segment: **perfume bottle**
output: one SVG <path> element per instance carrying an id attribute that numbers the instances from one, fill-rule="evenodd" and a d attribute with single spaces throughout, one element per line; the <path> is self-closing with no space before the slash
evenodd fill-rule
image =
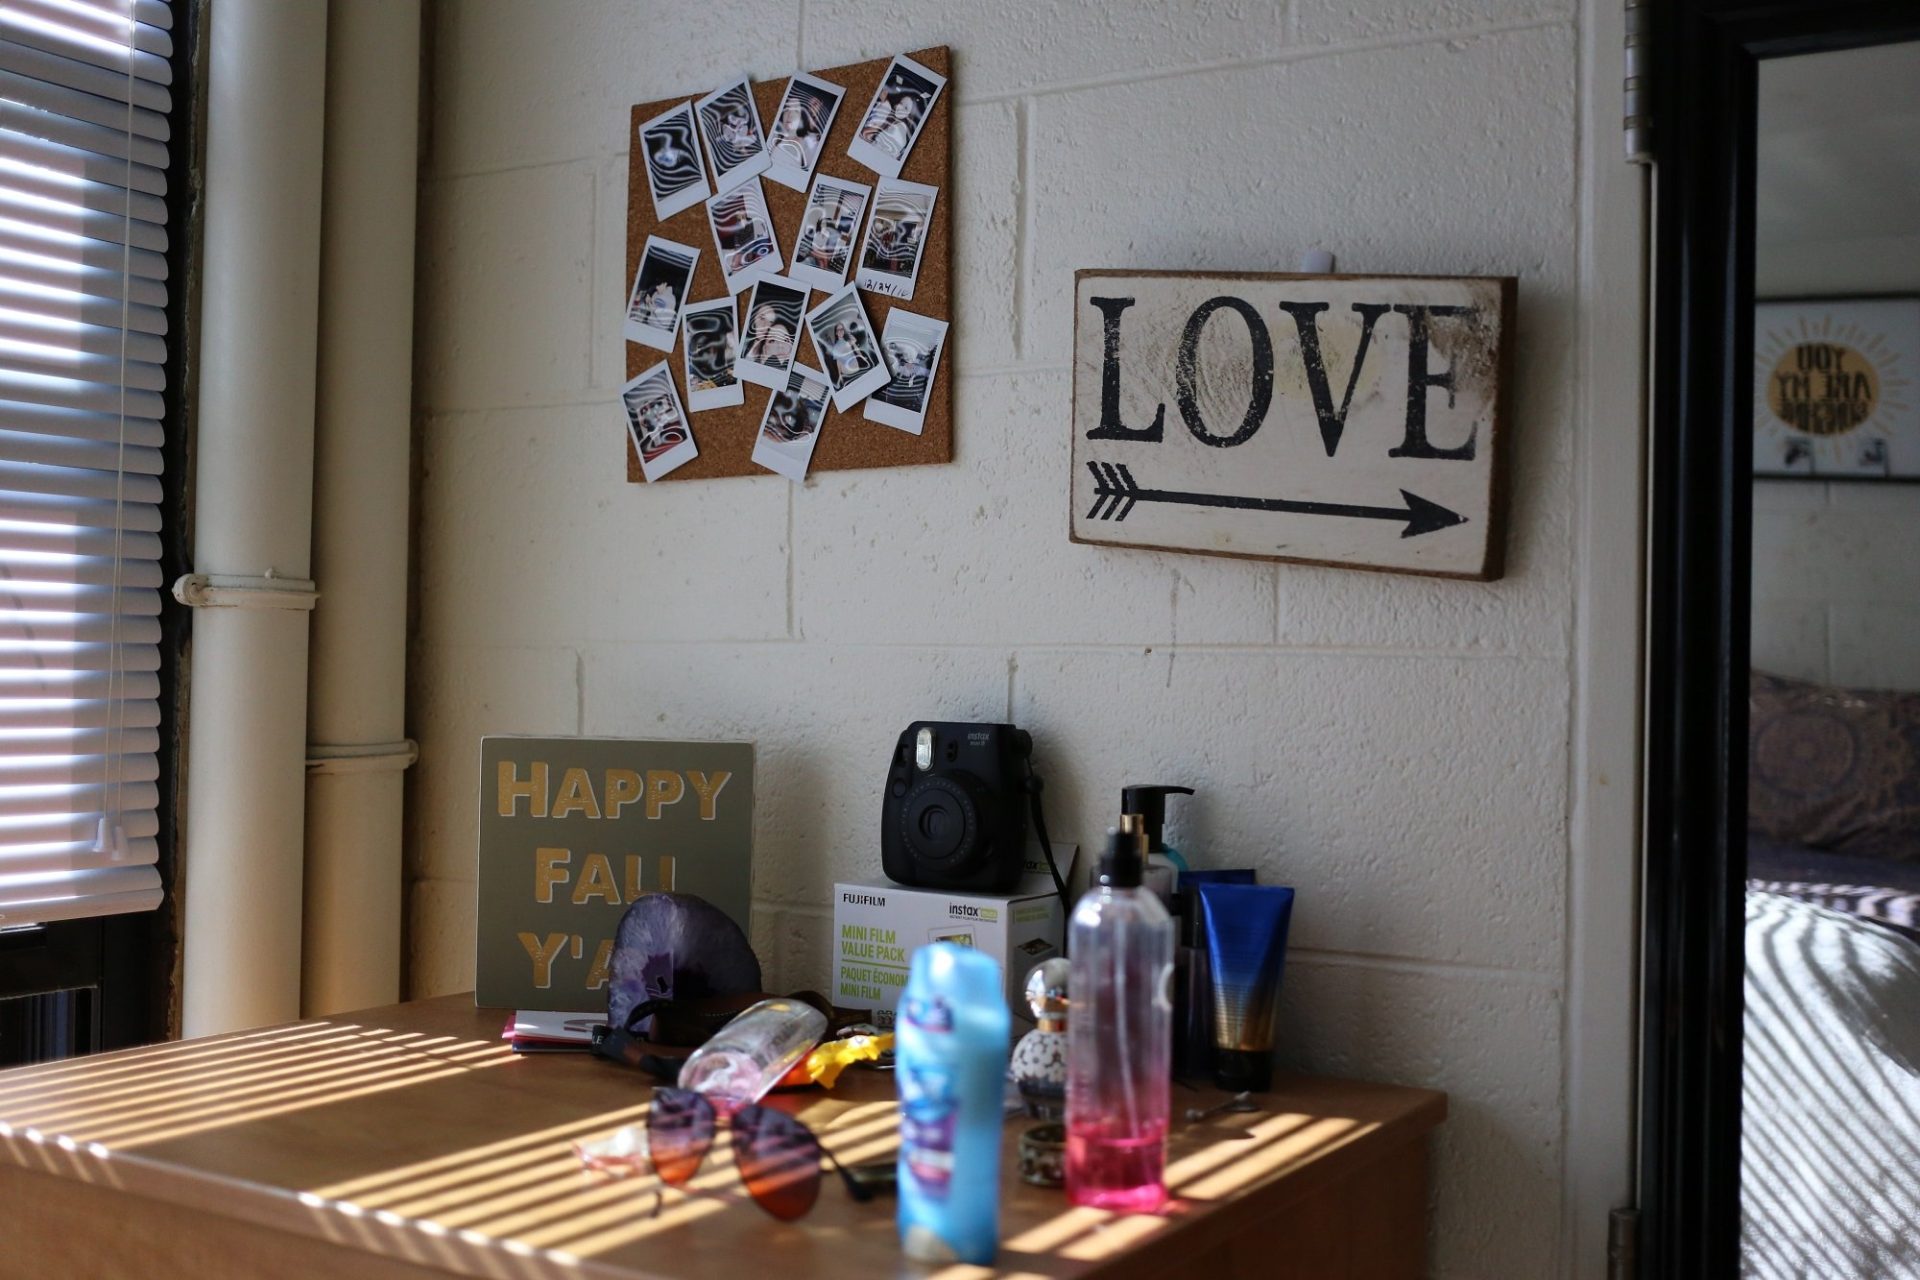
<path id="1" fill-rule="evenodd" d="M 1015 1044 L 1009 1071 L 1030 1117 L 1057 1122 L 1063 1117 L 1068 1055 L 1067 1042 L 1070 966 L 1068 961 L 1057 956 L 1031 968 L 1023 990 L 1037 1025 Z"/>
<path id="2" fill-rule="evenodd" d="M 1147 840 L 1139 814 L 1126 814 L 1100 865 L 1096 884 L 1076 905 L 1069 927 L 1070 990 L 1066 1178 L 1069 1199 L 1076 1204 L 1126 1211 L 1150 1211 L 1165 1202 L 1165 1144 L 1170 1106 L 1171 974 L 1174 956 L 1174 925 L 1160 899 L 1142 884 Z"/>

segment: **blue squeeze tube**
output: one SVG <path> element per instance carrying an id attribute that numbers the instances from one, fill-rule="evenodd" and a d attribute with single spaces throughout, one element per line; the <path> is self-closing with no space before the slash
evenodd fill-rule
<path id="1" fill-rule="evenodd" d="M 932 943 L 915 950 L 895 1023 L 896 1084 L 899 1092 L 901 1137 L 898 1159 L 898 1225 L 903 1251 L 912 1258 L 935 1262 L 991 1263 L 997 1250 L 1003 1094 L 1009 1054 L 1010 1020 L 999 963 L 979 951 L 949 943 Z"/>

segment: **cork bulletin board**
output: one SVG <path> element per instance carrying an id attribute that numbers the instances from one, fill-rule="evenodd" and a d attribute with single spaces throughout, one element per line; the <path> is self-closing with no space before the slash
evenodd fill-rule
<path id="1" fill-rule="evenodd" d="M 949 48 L 942 46 L 906 52 L 914 60 L 948 79 L 898 176 L 940 188 L 912 300 L 903 303 L 862 289 L 859 294 L 875 333 L 882 333 L 893 306 L 951 324 L 953 194 L 951 187 L 952 72 Z M 943 463 L 952 461 L 952 332 L 950 328 L 919 436 L 864 418 L 860 404 L 843 413 L 829 409 L 811 460 L 811 473 Z M 715 86 L 701 86 L 686 94 L 633 106 L 631 113 L 625 283 L 631 285 L 649 235 L 701 247 L 687 301 L 693 305 L 729 296 L 704 206 L 698 203 L 665 219 L 656 219 L 639 138 L 639 125 L 682 103 L 694 101 Z M 699 456 L 661 477 L 659 482 L 773 474 L 750 461 L 770 390 L 747 384 L 743 404 L 688 413 Z M 808 72 L 845 88 L 815 172 L 872 186 L 877 176 L 846 153 L 864 111 L 893 57 Z M 776 182 L 762 181 L 768 209 L 783 257 L 790 258 L 807 195 Z M 665 358 L 683 403 L 688 397 L 681 351 L 663 352 L 627 342 L 625 371 L 630 379 Z M 752 85 L 761 121 L 771 122 L 788 80 L 784 74 Z M 799 336 L 797 361 L 818 369 L 825 367 L 807 332 Z M 628 482 L 645 481 L 630 435 L 626 435 Z M 742 324 L 750 290 L 734 295 L 736 325 Z M 818 306 L 827 294 L 815 288 L 807 305 Z"/>

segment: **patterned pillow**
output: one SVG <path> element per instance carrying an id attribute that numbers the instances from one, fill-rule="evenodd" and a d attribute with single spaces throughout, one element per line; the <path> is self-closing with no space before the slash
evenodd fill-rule
<path id="1" fill-rule="evenodd" d="M 1843 689 L 1754 672 L 1750 679 L 1749 769 L 1749 833 L 1759 838 L 1862 855 L 1920 861 L 1920 693 Z"/>

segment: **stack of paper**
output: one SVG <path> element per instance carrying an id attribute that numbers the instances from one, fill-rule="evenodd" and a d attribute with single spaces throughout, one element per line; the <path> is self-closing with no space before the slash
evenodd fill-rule
<path id="1" fill-rule="evenodd" d="M 506 1023 L 502 1033 L 516 1053 L 585 1051 L 590 1050 L 594 1027 L 605 1022 L 604 1016 L 562 1011 L 538 1011 L 520 1010 Z"/>

